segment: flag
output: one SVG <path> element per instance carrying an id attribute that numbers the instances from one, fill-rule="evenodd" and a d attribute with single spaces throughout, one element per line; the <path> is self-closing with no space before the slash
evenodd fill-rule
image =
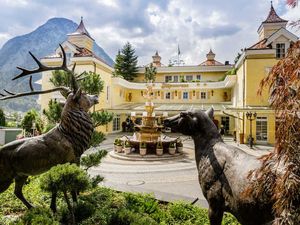
<path id="1" fill-rule="evenodd" d="M 178 55 L 180 55 L 181 54 L 180 49 L 178 44 Z"/>

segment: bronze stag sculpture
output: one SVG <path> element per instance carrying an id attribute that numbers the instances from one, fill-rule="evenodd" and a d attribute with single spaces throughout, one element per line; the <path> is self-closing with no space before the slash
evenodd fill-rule
<path id="1" fill-rule="evenodd" d="M 22 192 L 22 188 L 28 176 L 41 174 L 57 164 L 62 164 L 68 162 L 74 162 L 78 163 L 81 155 L 88 147 L 93 130 L 93 125 L 90 117 L 88 111 L 94 104 L 98 103 L 98 96 L 85 94 L 81 90 L 78 86 L 77 78 L 74 73 L 75 65 L 72 70 L 68 69 L 66 62 L 66 57 L 64 49 L 60 46 L 62 54 L 63 62 L 61 66 L 57 67 L 49 67 L 42 64 L 33 54 L 29 52 L 40 68 L 33 70 L 28 70 L 17 67 L 18 69 L 23 70 L 21 74 L 13 78 L 13 80 L 30 75 L 29 83 L 31 91 L 17 94 L 4 90 L 6 94 L 0 94 L 2 97 L 0 100 L 10 99 L 29 95 L 42 94 L 58 91 L 64 92 L 67 96 L 66 102 L 62 114 L 60 124 L 45 134 L 38 136 L 14 141 L 3 146 L 0 150 L 0 193 L 4 192 L 15 179 L 15 187 L 14 194 L 29 208 L 33 207 L 25 198 Z M 35 91 L 32 84 L 32 74 L 52 70 L 64 70 L 70 75 L 72 86 L 71 90 L 67 87 L 57 87 L 49 90 Z M 52 201 L 55 201 L 55 196 L 53 196 Z"/>
<path id="2" fill-rule="evenodd" d="M 239 148 L 225 144 L 212 120 L 214 111 L 212 108 L 205 112 L 201 111 L 196 111 L 182 112 L 178 115 L 169 118 L 164 121 L 165 126 L 171 128 L 173 132 L 179 132 L 192 137 L 195 145 L 195 156 L 198 173 L 199 182 L 203 193 L 209 204 L 209 217 L 211 225 L 221 225 L 223 215 L 224 211 L 232 213 L 242 225 L 261 225 L 270 223 L 274 218 L 272 211 L 272 207 L 273 203 L 271 198 L 263 198 L 257 199 L 250 197 L 245 198 L 244 192 L 250 184 L 251 180 L 248 177 L 250 171 L 261 167 L 261 162 L 255 157 L 247 154 Z"/>

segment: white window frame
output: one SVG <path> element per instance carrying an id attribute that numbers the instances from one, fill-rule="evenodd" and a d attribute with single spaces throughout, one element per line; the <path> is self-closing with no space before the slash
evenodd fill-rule
<path id="1" fill-rule="evenodd" d="M 173 78 L 173 82 L 174 82 L 178 83 L 179 81 L 179 76 L 178 75 L 174 75 Z M 176 78 L 176 79 L 175 80 L 175 78 Z"/>
<path id="2" fill-rule="evenodd" d="M 168 82 L 172 82 L 172 76 L 170 75 L 166 75 L 165 78 L 165 82 L 168 83 Z"/>
<path id="3" fill-rule="evenodd" d="M 113 125 L 112 126 L 114 127 L 112 128 L 114 132 L 119 131 L 121 130 L 120 115 L 115 115 L 113 119 Z"/>
<path id="4" fill-rule="evenodd" d="M 193 75 L 187 75 L 186 74 L 185 79 L 187 82 L 191 82 L 193 79 Z"/>
<path id="5" fill-rule="evenodd" d="M 171 92 L 166 92 L 165 95 L 165 99 L 171 99 Z"/>
<path id="6" fill-rule="evenodd" d="M 200 92 L 200 99 L 207 99 L 207 92 Z M 201 95 L 204 94 L 204 97 Z"/>
<path id="7" fill-rule="evenodd" d="M 201 80 L 202 77 L 201 74 L 197 74 L 199 75 L 196 75 L 196 80 Z"/>
<path id="8" fill-rule="evenodd" d="M 285 56 L 285 49 L 286 51 L 285 43 L 276 43 L 276 58 L 279 59 L 284 58 Z"/>
<path id="9" fill-rule="evenodd" d="M 259 143 L 267 143 L 268 139 L 268 117 L 264 116 L 257 116 L 256 121 L 256 142 Z M 265 132 L 262 131 L 265 130 Z M 265 126 L 264 128 L 262 127 Z M 263 123 L 265 124 L 262 124 Z"/>
<path id="10" fill-rule="evenodd" d="M 184 100 L 188 100 L 189 98 L 189 92 L 185 91 L 183 92 L 182 93 L 182 99 Z M 185 96 L 186 96 L 186 97 L 185 98 Z"/>

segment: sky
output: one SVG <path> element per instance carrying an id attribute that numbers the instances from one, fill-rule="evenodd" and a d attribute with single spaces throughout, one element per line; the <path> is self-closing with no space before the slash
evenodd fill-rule
<path id="1" fill-rule="evenodd" d="M 270 9 L 270 0 L 264 0 L 135 0 L 7 0 L 0 0 L 0 48 L 11 38 L 31 32 L 52 17 L 64 17 L 79 23 L 82 15 L 86 27 L 90 34 L 101 47 L 114 59 L 118 51 L 128 41 L 134 46 L 140 65 L 148 64 L 152 60 L 151 56 L 157 51 L 161 54 L 163 64 L 168 65 L 169 59 L 176 58 L 179 46 L 182 60 L 188 65 L 196 65 L 204 61 L 210 48 L 216 53 L 216 59 L 221 62 L 228 60 L 232 63 L 238 52 L 243 48 L 250 46 L 258 41 L 257 30 L 262 21 L 266 19 Z M 280 17 L 287 20 L 296 20 L 300 15 L 300 6 L 295 9 L 288 8 L 285 4 L 285 0 L 274 0 L 273 5 Z M 294 28 L 289 28 L 294 34 L 300 35 L 300 31 Z"/>

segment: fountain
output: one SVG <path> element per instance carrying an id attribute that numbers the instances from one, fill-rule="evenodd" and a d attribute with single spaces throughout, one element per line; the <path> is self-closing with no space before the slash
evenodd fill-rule
<path id="1" fill-rule="evenodd" d="M 164 118 L 168 117 L 167 111 L 160 115 L 156 115 L 154 111 L 155 107 L 153 101 L 154 96 L 153 93 L 153 83 L 149 82 L 146 87 L 147 87 L 147 92 L 142 96 L 146 99 L 145 106 L 145 111 L 141 115 L 137 115 L 136 112 L 131 112 L 131 119 L 134 123 L 135 131 L 132 136 L 125 136 L 119 139 L 119 145 L 117 140 L 116 142 L 118 145 L 128 149 L 129 145 L 132 151 L 123 151 L 119 150 L 118 153 L 125 154 L 122 152 L 126 152 L 126 154 L 131 154 L 138 153 L 143 156 L 151 154 L 155 154 L 159 156 L 166 154 L 177 155 L 182 153 L 182 151 L 178 151 L 176 152 L 176 144 L 177 146 L 177 150 L 182 146 L 178 138 L 172 138 L 162 134 L 162 129 L 164 128 L 163 123 Z M 136 122 L 141 120 L 141 123 Z"/>

